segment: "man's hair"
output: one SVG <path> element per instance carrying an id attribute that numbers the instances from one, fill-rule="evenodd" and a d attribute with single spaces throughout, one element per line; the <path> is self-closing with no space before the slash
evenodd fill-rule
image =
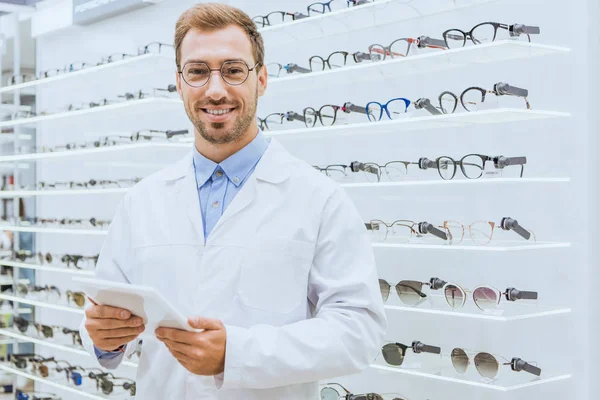
<path id="1" fill-rule="evenodd" d="M 264 44 L 263 39 L 256 26 L 256 25 L 246 13 L 239 9 L 225 4 L 213 3 L 201 3 L 190 8 L 181 15 L 176 24 L 174 43 L 177 69 L 181 70 L 180 62 L 181 58 L 180 50 L 183 39 L 190 30 L 195 28 L 204 31 L 211 31 L 223 29 L 231 25 L 239 26 L 248 36 L 252 45 L 254 61 L 260 64 L 259 68 L 264 65 Z"/>

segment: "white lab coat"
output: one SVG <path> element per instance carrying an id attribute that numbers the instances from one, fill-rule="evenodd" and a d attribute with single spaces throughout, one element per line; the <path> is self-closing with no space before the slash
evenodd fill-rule
<path id="1" fill-rule="evenodd" d="M 318 398 L 318 381 L 357 372 L 367 367 L 376 357 L 384 338 L 386 322 L 371 245 L 364 224 L 351 201 L 337 184 L 286 151 L 276 140 L 272 139 L 257 167 L 219 220 L 204 245 L 202 219 L 193 168 L 191 152 L 180 161 L 144 179 L 127 194 L 119 206 L 97 264 L 97 278 L 153 286 L 187 316 L 202 316 L 223 320 L 227 333 L 225 372 L 215 377 L 197 376 L 185 370 L 157 339 L 144 339 L 137 375 L 137 398 L 145 400 L 198 399 L 241 400 L 305 400 Z M 94 355 L 91 341 L 84 327 L 85 320 L 80 327 L 85 348 Z M 120 356 L 113 360 L 99 360 L 105 368 L 115 368 L 124 358 Z"/>

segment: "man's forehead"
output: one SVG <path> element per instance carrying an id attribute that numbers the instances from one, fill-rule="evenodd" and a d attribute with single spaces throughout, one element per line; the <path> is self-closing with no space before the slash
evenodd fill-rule
<path id="1" fill-rule="evenodd" d="M 223 29 L 208 31 L 196 29 L 191 29 L 184 38 L 181 47 L 181 57 L 184 64 L 190 60 L 197 60 L 219 62 L 234 59 L 241 59 L 252 60 L 252 45 L 246 33 L 239 26 L 231 25 Z"/>

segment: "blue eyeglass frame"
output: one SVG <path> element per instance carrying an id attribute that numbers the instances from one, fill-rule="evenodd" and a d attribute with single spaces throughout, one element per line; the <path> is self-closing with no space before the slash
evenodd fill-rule
<path id="1" fill-rule="evenodd" d="M 405 113 L 406 113 L 411 103 L 411 101 L 405 98 L 395 98 L 390 100 L 384 104 L 374 101 L 369 102 L 365 107 L 365 109 L 367 116 L 371 122 L 376 122 L 371 117 L 369 113 L 369 106 L 373 104 L 377 104 L 380 108 L 380 115 L 376 121 L 380 121 L 382 119 L 384 109 L 388 119 L 392 120 L 388 107 L 388 105 L 392 102 L 400 100 L 405 103 Z"/>

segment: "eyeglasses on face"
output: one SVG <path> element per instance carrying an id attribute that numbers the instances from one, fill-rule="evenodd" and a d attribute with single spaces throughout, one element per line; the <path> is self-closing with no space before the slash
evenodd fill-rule
<path id="1" fill-rule="evenodd" d="M 537 376 L 541 375 L 541 369 L 517 357 L 512 358 L 510 361 L 500 356 L 495 356 L 486 352 L 475 352 L 473 359 L 476 369 L 480 376 L 490 379 L 495 379 L 499 371 L 500 366 L 510 366 L 511 370 L 517 372 L 524 371 Z M 451 358 L 452 364 L 457 372 L 463 374 L 467 372 L 468 368 L 471 363 L 471 359 L 466 350 L 459 348 L 454 348 L 451 353 Z"/>
<path id="2" fill-rule="evenodd" d="M 498 30 L 506 31 L 507 35 L 503 35 L 502 39 L 517 38 L 523 35 L 529 43 L 531 40 L 530 34 L 540 34 L 540 28 L 536 26 L 529 26 L 521 24 L 516 24 L 510 25 L 493 22 L 484 22 L 475 26 L 469 31 L 466 32 L 459 29 L 449 29 L 442 34 L 447 47 L 451 49 L 456 48 L 464 47 L 469 39 L 475 45 L 494 42 L 498 37 Z"/>
<path id="3" fill-rule="evenodd" d="M 204 62 L 185 64 L 179 73 L 184 81 L 191 87 L 202 87 L 208 83 L 214 71 L 219 71 L 222 79 L 228 84 L 232 86 L 237 86 L 241 85 L 248 79 L 250 72 L 255 70 L 262 64 L 258 61 L 251 69 L 246 62 L 241 60 L 227 61 L 222 64 L 220 68 L 212 69 Z"/>

